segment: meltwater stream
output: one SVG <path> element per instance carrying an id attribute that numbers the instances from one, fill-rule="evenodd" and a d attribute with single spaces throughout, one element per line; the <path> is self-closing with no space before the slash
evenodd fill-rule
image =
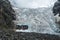
<path id="1" fill-rule="evenodd" d="M 15 10 L 16 16 L 16 22 L 15 20 L 16 25 L 28 25 L 28 29 L 26 30 L 16 30 L 16 32 L 30 32 L 43 33 L 56 34 L 60 34 L 55 32 L 58 32 L 58 28 L 57 30 L 54 20 L 54 17 L 52 11 L 52 7 L 48 7 L 36 8 L 23 8 L 15 7 L 14 5 L 13 9 Z"/>

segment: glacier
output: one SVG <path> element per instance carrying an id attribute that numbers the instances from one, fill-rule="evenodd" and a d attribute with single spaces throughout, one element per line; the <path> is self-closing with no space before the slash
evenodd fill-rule
<path id="1" fill-rule="evenodd" d="M 35 9 L 27 8 L 12 8 L 15 10 L 16 14 L 16 22 L 15 23 L 19 25 L 28 25 L 30 27 L 26 30 L 25 31 L 25 32 L 33 32 L 42 33 L 54 33 L 56 32 L 54 31 L 59 32 L 58 30 L 60 30 L 56 28 L 55 19 L 54 21 L 54 16 L 51 9 L 53 8 L 39 8 Z M 25 30 L 19 30 L 22 31 L 24 32 L 24 31 Z"/>
<path id="2" fill-rule="evenodd" d="M 34 8 L 24 8 L 16 7 L 16 4 L 13 4 L 13 1 L 10 1 L 12 5 L 12 8 L 15 10 L 16 16 L 15 24 L 18 25 L 28 25 L 29 26 L 27 30 L 16 30 L 16 32 L 30 32 L 43 33 L 55 34 L 59 34 L 60 33 L 56 33 L 59 32 L 60 30 L 58 27 L 57 29 L 57 24 L 55 23 L 54 16 L 52 12 L 52 7 L 48 7 Z"/>

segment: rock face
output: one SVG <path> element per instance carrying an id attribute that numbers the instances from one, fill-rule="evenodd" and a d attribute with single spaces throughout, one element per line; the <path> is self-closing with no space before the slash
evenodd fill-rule
<path id="1" fill-rule="evenodd" d="M 35 33 L 24 33 L 20 32 L 16 33 L 15 32 L 11 34 L 11 33 L 4 32 L 0 32 L 0 40 L 60 40 L 60 36 L 47 34 Z"/>
<path id="2" fill-rule="evenodd" d="M 7 0 L 0 0 L 0 29 L 7 29 L 14 28 L 14 23 L 11 21 L 15 20 L 15 16 L 14 11 L 12 8 L 12 7 L 9 1 Z"/>

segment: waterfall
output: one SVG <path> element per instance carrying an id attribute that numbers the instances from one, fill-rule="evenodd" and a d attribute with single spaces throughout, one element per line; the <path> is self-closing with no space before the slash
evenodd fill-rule
<path id="1" fill-rule="evenodd" d="M 16 5 L 17 4 L 13 2 L 16 0 L 10 0 L 10 1 L 12 5 L 14 10 L 15 10 L 16 16 L 16 25 L 28 25 L 28 29 L 26 30 L 16 30 L 18 31 L 27 32 L 31 32 L 42 33 L 46 33 L 55 34 L 57 30 L 58 31 L 57 27 L 56 29 L 56 26 L 54 18 L 52 11 L 52 7 L 47 7 L 33 8 L 20 8 L 20 6 Z"/>

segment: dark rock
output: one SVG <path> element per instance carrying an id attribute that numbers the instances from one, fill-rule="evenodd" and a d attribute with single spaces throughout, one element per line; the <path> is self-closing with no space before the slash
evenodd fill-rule
<path id="1" fill-rule="evenodd" d="M 28 29 L 28 25 L 16 25 L 16 29 L 24 29 L 22 30 Z"/>
<path id="2" fill-rule="evenodd" d="M 5 40 L 60 40 L 60 35 L 56 35 L 48 34 L 44 34 L 42 33 L 43 34 L 39 33 L 34 33 L 30 32 L 32 33 L 25 32 L 27 33 L 23 32 L 24 33 L 20 32 L 15 32 L 11 34 L 8 32 L 3 32 L 3 35 L 2 36 L 4 37 L 0 38 L 0 39 Z M 10 35 L 12 35 L 7 37 L 7 35 L 5 35 L 9 33 Z M 0 33 L 0 35 L 1 35 L 1 34 Z M 23 34 L 25 35 L 22 35 Z"/>
<path id="3" fill-rule="evenodd" d="M 28 25 L 21 25 L 21 26 L 23 30 L 28 29 Z"/>
<path id="4" fill-rule="evenodd" d="M 21 26 L 20 25 L 16 25 L 16 29 L 21 29 Z"/>
<path id="5" fill-rule="evenodd" d="M 60 17 L 60 1 L 56 1 L 54 4 L 53 9 L 54 16 L 58 14 L 58 12 Z"/>
<path id="6" fill-rule="evenodd" d="M 15 13 L 14 15 L 15 12 L 12 8 L 11 4 L 10 4 L 9 0 L 0 0 L 0 29 L 10 29 L 14 28 L 14 23 L 11 21 L 15 20 Z"/>

